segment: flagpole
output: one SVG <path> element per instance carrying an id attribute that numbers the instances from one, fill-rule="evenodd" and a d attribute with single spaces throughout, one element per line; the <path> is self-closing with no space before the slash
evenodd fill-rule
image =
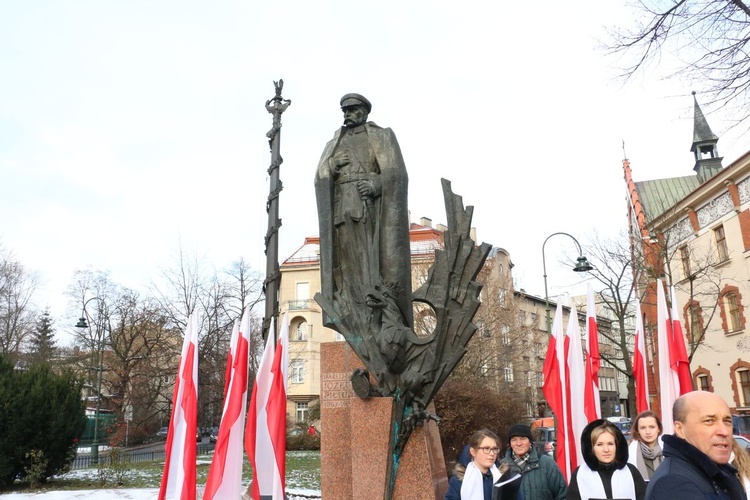
<path id="1" fill-rule="evenodd" d="M 267 259 L 266 276 L 263 286 L 265 297 L 265 314 L 262 327 L 262 333 L 264 341 L 268 337 L 272 318 L 278 319 L 279 302 L 278 297 L 280 278 L 278 258 L 278 231 L 281 225 L 279 217 L 279 194 L 283 187 L 280 178 L 280 166 L 283 160 L 280 154 L 280 143 L 281 115 L 291 103 L 291 100 L 282 98 L 283 78 L 278 81 L 274 81 L 275 91 L 275 97 L 265 102 L 267 111 L 273 115 L 273 125 L 271 130 L 266 134 L 269 139 L 272 160 L 268 172 L 270 179 L 270 191 L 267 202 L 268 228 L 265 238 L 266 255 Z M 272 334 L 275 342 L 275 330 Z"/>

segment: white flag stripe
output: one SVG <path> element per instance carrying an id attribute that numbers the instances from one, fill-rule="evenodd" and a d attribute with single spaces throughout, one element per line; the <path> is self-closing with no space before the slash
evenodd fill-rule
<path id="1" fill-rule="evenodd" d="M 184 491 L 187 498 L 195 498 L 195 493 L 190 491 L 189 488 L 195 488 L 195 470 L 186 471 L 184 467 L 186 453 L 188 446 L 196 447 L 195 428 L 189 428 L 184 408 L 182 404 L 186 397 L 188 380 L 184 378 L 185 367 L 189 360 L 190 347 L 193 346 L 192 353 L 192 372 L 190 376 L 193 383 L 193 388 L 196 392 L 195 397 L 197 402 L 197 378 L 198 346 L 197 335 L 199 327 L 197 314 L 192 314 L 188 319 L 176 380 L 179 379 L 178 389 L 173 406 L 173 430 L 171 448 L 167 452 L 170 456 L 165 493 L 165 499 L 181 499 Z M 197 411 L 196 407 L 193 411 Z"/>
<path id="2" fill-rule="evenodd" d="M 569 339 L 569 356 L 568 363 L 570 378 L 569 382 L 570 392 L 570 406 L 571 424 L 575 438 L 571 440 L 575 445 L 575 450 L 572 450 L 571 457 L 574 452 L 577 459 L 576 465 L 583 465 L 583 458 L 578 439 L 582 434 L 584 429 L 588 422 L 584 409 L 584 390 L 585 378 L 580 328 L 577 311 L 574 304 L 571 307 L 567 330 L 567 335 Z"/>
<path id="3" fill-rule="evenodd" d="M 658 326 L 657 331 L 658 347 L 660 398 L 660 408 L 664 434 L 674 434 L 674 428 L 672 414 L 672 407 L 679 394 L 678 386 L 679 382 L 675 372 L 671 369 L 669 352 L 671 343 L 669 337 L 668 323 L 670 320 L 666 300 L 664 288 L 661 280 L 657 280 L 657 314 Z"/>
<path id="4" fill-rule="evenodd" d="M 272 495 L 276 468 L 275 461 L 267 459 L 275 455 L 269 432 L 268 425 L 267 404 L 273 380 L 273 374 L 271 370 L 275 353 L 275 345 L 274 340 L 275 322 L 272 322 L 256 380 L 258 387 L 256 406 L 254 410 L 256 417 L 256 437 L 255 462 L 258 472 L 256 480 L 258 484 L 261 496 Z"/>

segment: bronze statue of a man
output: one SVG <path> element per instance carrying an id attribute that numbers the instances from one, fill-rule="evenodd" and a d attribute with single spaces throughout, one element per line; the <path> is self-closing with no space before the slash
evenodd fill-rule
<path id="1" fill-rule="evenodd" d="M 398 142 L 392 130 L 367 121 L 372 105 L 363 95 L 346 93 L 339 102 L 344 115 L 344 124 L 327 144 L 318 165 L 315 182 L 320 234 L 321 294 L 340 311 L 350 311 L 354 304 L 371 306 L 372 297 L 385 295 L 396 302 L 406 325 L 412 325 L 409 232 L 407 200 L 408 177 Z M 332 327 L 338 320 L 324 315 L 325 326 Z"/>

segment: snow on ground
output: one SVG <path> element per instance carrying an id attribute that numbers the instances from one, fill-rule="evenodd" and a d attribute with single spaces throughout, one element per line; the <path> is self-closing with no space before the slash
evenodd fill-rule
<path id="1" fill-rule="evenodd" d="M 156 500 L 158 495 L 158 488 L 153 488 L 149 489 L 110 489 L 88 490 L 55 491 L 35 493 L 12 493 L 3 496 L 5 500 L 122 500 Z M 297 498 L 296 495 L 304 495 L 303 499 L 319 498 L 321 492 L 313 490 L 293 489 L 287 489 L 287 495 L 289 499 Z M 202 486 L 199 486 L 198 499 L 202 497 Z"/>
<path id="2" fill-rule="evenodd" d="M 92 450 L 92 447 L 88 446 L 89 447 L 78 447 L 77 449 L 77 453 L 80 454 L 90 454 Z M 99 452 L 107 451 L 110 447 L 106 445 L 100 444 L 99 447 Z"/>
<path id="3" fill-rule="evenodd" d="M 158 489 L 113 489 L 91 490 L 56 491 L 37 493 L 13 493 L 3 496 L 9 500 L 155 500 L 158 495 Z"/>

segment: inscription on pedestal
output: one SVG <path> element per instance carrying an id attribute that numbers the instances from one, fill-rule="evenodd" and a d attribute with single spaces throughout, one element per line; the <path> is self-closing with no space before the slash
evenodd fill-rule
<path id="1" fill-rule="evenodd" d="M 351 385 L 350 378 L 351 374 L 344 372 L 338 372 L 334 373 L 323 373 L 321 376 L 321 408 L 346 408 L 350 406 L 350 402 L 352 398 L 356 397 Z"/>

